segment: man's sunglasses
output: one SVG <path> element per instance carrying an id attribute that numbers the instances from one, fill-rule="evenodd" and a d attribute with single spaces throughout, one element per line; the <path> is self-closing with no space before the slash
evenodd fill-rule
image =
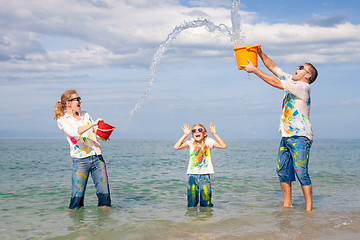
<path id="1" fill-rule="evenodd" d="M 300 65 L 302 66 L 298 66 L 299 71 L 300 70 L 304 70 L 310 74 L 305 68 L 304 65 Z"/>
<path id="2" fill-rule="evenodd" d="M 77 97 L 67 100 L 70 101 L 75 101 L 73 100 L 80 101 L 81 99 L 81 97 Z"/>
<path id="3" fill-rule="evenodd" d="M 193 132 L 191 133 L 196 133 L 196 131 L 200 132 L 200 133 L 204 131 L 204 129 L 202 128 L 197 128 L 199 129 L 194 129 L 190 130 Z"/>

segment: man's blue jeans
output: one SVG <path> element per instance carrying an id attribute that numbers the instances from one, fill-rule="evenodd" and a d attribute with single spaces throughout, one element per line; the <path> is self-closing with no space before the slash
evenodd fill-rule
<path id="1" fill-rule="evenodd" d="M 72 186 L 71 201 L 69 207 L 71 209 L 76 209 L 82 207 L 84 204 L 84 199 L 86 187 L 90 172 L 96 189 L 96 193 L 98 198 L 98 206 L 111 206 L 110 192 L 108 178 L 106 169 L 106 165 L 102 155 L 94 155 L 86 158 L 73 158 L 72 177 Z"/>
<path id="2" fill-rule="evenodd" d="M 295 136 L 291 137 L 283 137 L 281 140 L 278 153 L 278 162 L 277 171 L 280 182 L 291 182 L 295 181 L 295 174 L 298 179 L 301 185 L 304 186 L 311 185 L 311 181 L 308 172 L 308 168 L 310 149 L 313 141 L 303 136 Z"/>

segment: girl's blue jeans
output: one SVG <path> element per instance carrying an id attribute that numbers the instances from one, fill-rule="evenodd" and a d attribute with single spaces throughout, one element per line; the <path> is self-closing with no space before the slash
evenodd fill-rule
<path id="1" fill-rule="evenodd" d="M 95 155 L 85 158 L 73 158 L 72 175 L 72 188 L 71 199 L 69 207 L 71 209 L 76 209 L 84 206 L 84 199 L 87 182 L 91 172 L 92 177 L 96 190 L 96 194 L 98 198 L 98 206 L 111 206 L 110 192 L 108 178 L 106 169 L 106 165 L 102 155 Z"/>
<path id="2" fill-rule="evenodd" d="M 187 195 L 188 203 L 188 207 L 194 207 L 198 205 L 200 199 L 200 206 L 205 207 L 212 207 L 211 199 L 212 193 L 210 179 L 210 174 L 188 174 L 188 186 Z"/>

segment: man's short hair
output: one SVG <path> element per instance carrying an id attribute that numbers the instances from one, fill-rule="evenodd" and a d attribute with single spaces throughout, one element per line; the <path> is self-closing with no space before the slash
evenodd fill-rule
<path id="1" fill-rule="evenodd" d="M 309 79 L 309 84 L 313 83 L 316 79 L 318 75 L 318 72 L 316 68 L 310 63 L 305 63 L 305 65 L 309 66 L 309 69 L 308 69 L 310 73 L 311 77 Z"/>

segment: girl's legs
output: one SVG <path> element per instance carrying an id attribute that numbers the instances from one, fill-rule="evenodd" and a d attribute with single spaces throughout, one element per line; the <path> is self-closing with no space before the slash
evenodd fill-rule
<path id="1" fill-rule="evenodd" d="M 205 207 L 211 207 L 214 205 L 211 203 L 212 189 L 211 191 L 210 175 L 208 174 L 189 174 L 188 177 L 188 186 L 187 195 L 188 203 L 188 207 L 196 207 L 198 204 L 200 198 L 200 206 Z"/>
<path id="2" fill-rule="evenodd" d="M 199 201 L 199 188 L 198 179 L 197 175 L 193 174 L 189 174 L 188 177 L 188 182 L 187 195 L 187 199 L 188 203 L 187 206 L 190 207 L 196 207 Z"/>
<path id="3" fill-rule="evenodd" d="M 210 174 L 207 174 L 203 175 L 199 175 L 199 180 L 200 198 L 200 206 L 205 207 L 212 207 L 213 205 L 211 202 L 212 193 L 210 179 Z"/>

